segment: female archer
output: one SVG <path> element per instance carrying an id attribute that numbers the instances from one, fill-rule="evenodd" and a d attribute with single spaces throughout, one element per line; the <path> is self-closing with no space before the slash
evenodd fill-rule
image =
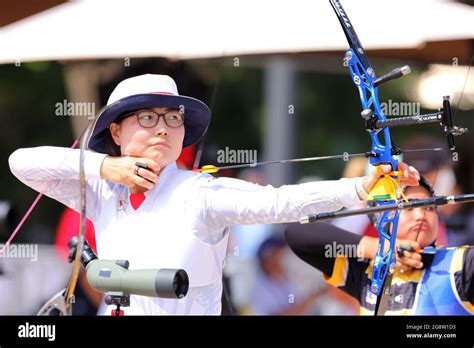
<path id="1" fill-rule="evenodd" d="M 278 187 L 262 186 L 231 178 L 215 178 L 208 174 L 177 169 L 175 162 L 183 148 L 196 143 L 207 130 L 210 120 L 210 110 L 205 104 L 194 98 L 179 95 L 175 81 L 168 76 L 147 74 L 127 79 L 118 84 L 110 96 L 106 108 L 95 120 L 84 162 L 87 186 L 87 216 L 94 223 L 98 255 L 103 259 L 128 259 L 132 269 L 155 268 L 182 268 L 189 274 L 189 292 L 184 299 L 176 300 L 132 295 L 127 314 L 221 314 L 222 270 L 227 244 L 229 227 L 238 224 L 280 223 L 297 221 L 302 215 L 339 209 L 358 204 L 364 199 L 379 177 L 375 169 L 368 177 L 316 182 Z M 25 184 L 75 210 L 79 210 L 80 194 L 78 187 L 79 175 L 79 150 L 56 147 L 38 147 L 17 150 L 8 158 L 12 173 Z M 413 168 L 400 163 L 403 174 L 399 179 L 401 185 L 418 185 L 419 173 Z M 385 172 L 391 171 L 390 166 L 383 166 Z"/>
<path id="2" fill-rule="evenodd" d="M 474 247 L 465 245 L 458 247 L 435 247 L 438 234 L 438 213 L 435 206 L 403 209 L 400 214 L 397 236 L 397 266 L 388 290 L 389 302 L 382 315 L 474 315 Z M 356 299 L 360 305 L 360 315 L 373 315 L 376 311 L 377 298 L 370 290 L 374 260 L 378 247 L 378 238 L 353 234 L 326 223 L 308 225 L 292 224 L 286 230 L 285 235 L 289 246 L 301 259 L 323 272 L 325 282 L 337 287 Z M 410 201 L 435 197 L 434 189 L 422 176 L 419 187 L 406 187 L 405 194 Z M 343 246 L 354 246 L 357 252 L 327 255 L 327 246 L 333 243 Z"/>

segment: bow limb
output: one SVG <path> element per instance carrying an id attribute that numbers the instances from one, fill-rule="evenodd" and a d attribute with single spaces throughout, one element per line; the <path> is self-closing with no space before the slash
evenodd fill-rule
<path id="1" fill-rule="evenodd" d="M 79 173 L 80 195 L 80 227 L 77 236 L 78 243 L 73 263 L 73 268 L 69 282 L 64 294 L 66 303 L 66 308 L 67 314 L 72 315 L 72 305 L 74 302 L 74 293 L 79 275 L 81 264 L 81 257 L 84 244 L 86 220 L 86 180 L 84 164 L 85 162 L 85 154 L 87 143 L 93 128 L 95 122 L 92 120 L 87 127 L 81 138 L 80 145 L 80 160 Z"/>
<path id="2" fill-rule="evenodd" d="M 77 235 L 78 245 L 75 254 L 69 256 L 69 260 L 73 262 L 73 268 L 66 288 L 58 293 L 46 302 L 37 314 L 38 315 L 50 315 L 53 310 L 59 311 L 59 315 L 72 315 L 72 307 L 75 301 L 74 294 L 76 288 L 81 266 L 81 258 L 85 237 L 86 215 L 87 210 L 86 201 L 86 180 L 84 164 L 85 154 L 87 143 L 95 123 L 95 118 L 85 128 L 80 137 L 79 179 L 80 201 L 80 226 Z M 75 147 L 76 141 L 71 150 Z M 39 199 L 37 197 L 36 204 Z M 99 114 L 104 111 L 102 110 Z"/>

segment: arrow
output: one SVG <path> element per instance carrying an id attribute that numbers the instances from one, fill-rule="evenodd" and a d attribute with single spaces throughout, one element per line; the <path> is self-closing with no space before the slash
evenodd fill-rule
<path id="1" fill-rule="evenodd" d="M 391 211 L 396 211 L 404 209 L 408 209 L 421 207 L 438 206 L 449 204 L 452 204 L 474 202 L 474 193 L 469 194 L 446 196 L 435 196 L 430 198 L 409 200 L 408 202 L 403 201 L 398 203 L 359 209 L 350 210 L 346 210 L 331 212 L 307 215 L 300 218 L 300 223 L 303 224 L 332 219 L 357 215 L 363 215 Z"/>
<path id="2" fill-rule="evenodd" d="M 193 171 L 197 172 L 206 173 L 215 173 L 221 170 L 229 169 L 246 168 L 252 168 L 263 165 L 289 163 L 303 162 L 316 161 L 337 159 L 341 159 L 345 160 L 349 158 L 360 157 L 364 157 L 368 158 L 374 155 L 370 152 L 366 152 L 364 153 L 360 153 L 348 154 L 325 156 L 311 157 L 292 159 L 250 163 L 234 165 L 226 166 L 205 165 L 200 168 L 193 168 Z M 429 151 L 441 151 L 441 148 L 428 148 L 426 149 L 422 149 L 404 150 L 400 153 L 420 152 Z"/>

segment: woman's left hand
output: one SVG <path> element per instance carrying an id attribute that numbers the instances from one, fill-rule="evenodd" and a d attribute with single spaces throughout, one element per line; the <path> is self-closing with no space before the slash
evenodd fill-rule
<path id="1" fill-rule="evenodd" d="M 398 183 L 402 186 L 418 186 L 419 184 L 420 175 L 418 171 L 414 167 L 410 166 L 403 162 L 399 162 L 399 166 L 398 170 L 403 174 L 398 177 Z M 368 176 L 364 177 L 363 181 L 363 185 L 366 191 L 370 192 L 375 184 L 381 176 L 375 167 Z M 392 170 L 391 165 L 385 164 L 380 166 L 384 174 L 389 174 Z"/>

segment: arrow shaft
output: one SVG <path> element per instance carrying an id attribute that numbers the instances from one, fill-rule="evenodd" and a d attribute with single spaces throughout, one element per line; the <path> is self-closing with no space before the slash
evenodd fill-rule
<path id="1" fill-rule="evenodd" d="M 359 215 L 371 214 L 376 213 L 394 210 L 398 210 L 421 207 L 438 206 L 449 204 L 463 203 L 474 202 L 474 194 L 464 194 L 466 195 L 446 196 L 438 196 L 426 199 L 415 200 L 407 202 L 402 201 L 401 203 L 358 209 L 315 214 L 304 216 L 300 219 L 300 224 L 309 223 L 337 218 Z"/>
<path id="2" fill-rule="evenodd" d="M 271 161 L 259 162 L 240 164 L 225 166 L 214 166 L 213 169 L 215 172 L 226 169 L 251 168 L 263 165 L 290 163 L 317 161 L 326 160 L 341 159 L 345 160 L 350 158 L 359 157 L 370 157 L 370 153 L 355 153 L 351 154 L 345 153 L 341 155 L 337 155 L 321 156 L 300 158 L 283 160 L 277 160 Z M 441 148 L 428 148 L 424 149 L 417 149 L 403 150 L 402 153 L 416 152 L 433 151 L 441 151 Z M 205 171 L 204 169 L 200 171 Z"/>

